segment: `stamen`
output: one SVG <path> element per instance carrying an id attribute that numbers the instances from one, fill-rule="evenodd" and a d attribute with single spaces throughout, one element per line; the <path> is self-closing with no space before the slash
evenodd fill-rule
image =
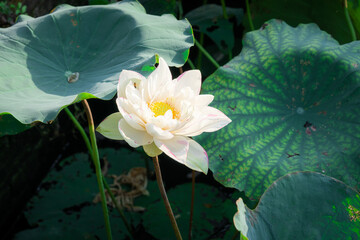
<path id="1" fill-rule="evenodd" d="M 173 115 L 173 119 L 179 119 L 179 112 L 175 110 L 173 106 L 167 102 L 166 101 L 162 102 L 160 101 L 158 102 L 154 102 L 150 104 L 149 105 L 150 110 L 153 112 L 155 117 L 162 115 L 166 115 L 164 114 L 169 110 L 171 110 Z"/>

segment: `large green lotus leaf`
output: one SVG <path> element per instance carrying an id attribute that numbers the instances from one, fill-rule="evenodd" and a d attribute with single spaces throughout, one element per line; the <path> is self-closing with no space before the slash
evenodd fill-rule
<path id="1" fill-rule="evenodd" d="M 314 24 L 302 24 L 295 28 L 277 20 L 270 20 L 263 29 L 245 34 L 243 52 L 204 81 L 203 87 L 206 93 L 215 95 L 213 106 L 223 111 L 234 122 L 216 133 L 206 133 L 196 138 L 209 153 L 209 166 L 217 180 L 224 185 L 245 191 L 247 196 L 257 199 L 261 196 L 264 190 L 280 177 L 293 171 L 314 171 L 324 173 L 341 180 L 353 187 L 360 189 L 360 66 L 360 41 L 340 46 L 331 36 L 321 30 Z"/>
<path id="2" fill-rule="evenodd" d="M 359 31 L 360 33 L 360 0 L 349 0 L 348 3 L 348 7 L 349 13 L 352 19 L 353 24 L 358 33 Z"/>
<path id="3" fill-rule="evenodd" d="M 230 239 L 235 232 L 235 229 L 229 227 L 233 213 L 232 210 L 236 208 L 233 201 L 229 199 L 224 199 L 219 190 L 212 186 L 200 183 L 196 183 L 195 188 L 193 224 L 192 231 L 192 239 L 196 240 L 209 239 Z M 156 202 L 148 206 L 148 208 L 143 217 L 143 224 L 146 230 L 157 239 L 162 240 L 174 239 L 175 237 L 174 232 L 164 206 L 163 201 L 159 196 Z M 190 209 L 191 203 L 191 183 L 186 183 L 169 190 L 167 194 L 179 228 L 184 238 L 189 230 Z M 227 231 L 226 235 L 221 237 L 221 231 L 224 235 L 224 229 L 228 230 Z"/>
<path id="4" fill-rule="evenodd" d="M 56 167 L 49 172 L 48 176 L 44 179 L 39 192 L 29 201 L 25 215 L 30 225 L 38 227 L 27 230 L 21 232 L 16 235 L 15 239 L 57 239 L 61 240 L 66 239 L 103 239 L 106 235 L 101 205 L 92 203 L 93 199 L 98 192 L 98 187 L 95 174 L 91 167 L 91 163 L 87 154 L 80 153 L 72 156 L 64 160 Z M 106 158 L 109 162 L 108 175 L 117 174 L 115 175 L 126 174 L 132 167 L 145 167 L 144 159 L 145 155 L 125 149 L 116 150 L 112 149 L 100 149 L 100 158 Z M 118 212 L 110 207 L 110 220 L 112 227 L 112 232 L 114 239 L 125 239 L 128 233 L 121 219 Z M 158 192 L 150 192 L 150 196 L 141 196 L 134 201 L 140 201 L 142 205 L 134 205 L 144 207 L 151 202 L 160 197 Z M 140 222 L 141 217 L 141 213 L 131 212 L 124 210 L 127 220 L 135 226 Z M 151 180 L 148 184 L 149 190 L 156 189 L 157 184 Z M 112 184 L 112 178 L 108 178 L 108 183 Z"/>
<path id="5" fill-rule="evenodd" d="M 234 38 L 233 23 L 228 20 L 230 19 L 224 19 L 222 7 L 220 5 L 212 4 L 207 4 L 199 7 L 187 13 L 185 16 L 190 22 L 193 26 L 197 26 L 199 31 L 209 36 L 216 44 L 219 48 L 225 51 L 232 50 L 234 46 Z M 237 8 L 231 8 L 227 7 L 226 10 L 229 17 L 235 17 L 237 25 L 241 23 L 243 16 L 243 9 Z"/>
<path id="6" fill-rule="evenodd" d="M 66 106 L 84 99 L 97 97 L 106 100 L 110 99 L 114 96 L 120 72 L 124 69 L 139 71 L 144 70 L 143 74 L 152 69 L 155 61 L 155 54 L 162 56 L 172 66 L 180 66 L 186 61 L 193 39 L 191 26 L 186 20 L 178 21 L 171 15 L 155 16 L 146 14 L 144 8 L 136 1 L 122 1 L 118 3 L 106 5 L 75 7 L 65 5 L 56 9 L 50 14 L 38 18 L 21 21 L 9 28 L 0 29 L 0 113 L 10 113 L 22 123 L 30 123 L 36 121 L 48 122 L 54 119 L 60 110 Z"/>
<path id="7" fill-rule="evenodd" d="M 342 44 L 352 41 L 351 35 L 346 20 L 343 7 L 344 5 L 343 0 L 315 0 L 317 1 L 309 0 L 252 0 L 250 6 L 252 19 L 255 29 L 260 28 L 265 21 L 275 18 L 283 20 L 292 26 L 296 26 L 301 23 L 314 23 L 319 24 L 320 28 L 332 35 L 337 40 Z M 247 16 L 244 21 L 247 31 L 250 31 L 248 20 Z"/>
<path id="8" fill-rule="evenodd" d="M 0 137 L 4 136 L 5 135 L 13 135 L 24 131 L 30 128 L 31 128 L 31 124 L 22 124 L 11 115 L 9 114 L 3 114 L 5 115 L 0 115 Z"/>
<path id="9" fill-rule="evenodd" d="M 245 206 L 241 198 L 237 201 L 238 211 L 234 218 L 234 222 L 237 229 L 250 240 L 264 239 L 269 240 L 284 239 L 301 240 L 305 239 L 310 240 L 321 239 L 334 240 L 345 239 L 343 240 L 360 239 L 360 196 L 358 192 L 338 180 L 318 173 L 310 172 L 297 172 L 285 176 L 276 181 L 262 196 L 256 209 L 251 210 Z"/>

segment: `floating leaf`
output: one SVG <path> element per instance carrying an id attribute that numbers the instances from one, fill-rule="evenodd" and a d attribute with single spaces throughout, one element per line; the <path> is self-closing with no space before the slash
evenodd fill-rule
<path id="1" fill-rule="evenodd" d="M 213 106 L 221 110 L 233 121 L 230 125 L 215 133 L 200 135 L 197 139 L 207 151 L 209 155 L 209 166 L 217 180 L 224 185 L 246 191 L 246 195 L 256 199 L 260 197 L 265 189 L 280 177 L 294 171 L 313 171 L 320 172 L 341 180 L 353 187 L 360 188 L 360 73 L 360 41 L 340 46 L 331 36 L 321 30 L 314 24 L 302 24 L 294 29 L 282 21 L 271 20 L 260 30 L 248 33 L 245 37 L 242 53 L 206 79 L 203 85 L 205 92 L 215 95 Z"/>
<path id="2" fill-rule="evenodd" d="M 80 153 L 61 161 L 60 165 L 50 171 L 47 177 L 43 180 L 41 190 L 28 203 L 25 215 L 29 223 L 38 227 L 20 232 L 16 235 L 15 239 L 99 239 L 106 235 L 105 230 L 101 206 L 92 202 L 97 193 L 99 192 L 95 173 L 91 168 L 91 164 L 88 155 Z M 109 161 L 110 165 L 108 171 L 108 175 L 119 175 L 128 172 L 131 168 L 138 167 L 145 167 L 144 154 L 140 154 L 126 149 L 117 150 L 109 149 L 100 149 L 100 157 L 105 158 Z M 110 212 L 110 221 L 112 225 L 112 231 L 114 239 L 125 239 L 128 233 L 118 213 L 115 209 L 109 208 Z M 136 206 L 138 201 L 142 204 L 148 204 L 159 197 L 158 191 L 151 191 L 149 196 L 141 196 L 134 200 Z M 130 222 L 136 226 L 140 222 L 141 214 L 124 210 L 125 215 Z M 158 185 L 154 182 L 149 182 L 149 187 L 154 190 Z M 111 178 L 108 178 L 108 184 L 112 183 Z"/>
<path id="3" fill-rule="evenodd" d="M 217 188 L 201 183 L 197 183 L 195 187 L 195 196 L 192 235 L 193 239 L 223 239 L 230 239 L 235 232 L 234 228 L 228 231 L 227 237 L 221 237 L 221 230 L 224 235 L 224 228 L 229 227 L 229 221 L 234 212 L 230 212 L 236 208 L 232 206 L 233 202 L 228 199 L 224 200 Z M 144 214 L 143 219 L 143 223 L 146 230 L 155 237 L 160 240 L 173 239 L 175 238 L 174 232 L 164 206 L 162 199 L 158 199 L 158 201 L 148 206 L 148 210 Z M 189 225 L 191 198 L 191 184 L 182 184 L 168 191 L 168 197 L 172 207 L 180 232 L 184 233 L 188 232 Z"/>
<path id="4" fill-rule="evenodd" d="M 333 178 L 318 173 L 308 172 L 296 172 L 288 175 L 276 181 L 263 195 L 256 209 L 252 210 L 248 209 L 244 204 L 241 198 L 237 201 L 238 212 L 234 217 L 234 222 L 237 229 L 250 240 L 264 239 L 268 240 L 283 239 L 303 240 L 304 239 L 360 239 L 360 195 L 353 189 L 341 182 Z"/>
<path id="5" fill-rule="evenodd" d="M 47 122 L 53 120 L 61 109 L 73 103 L 89 98 L 111 99 L 115 95 L 119 74 L 124 69 L 139 71 L 153 69 L 155 54 L 159 54 L 172 66 L 180 66 L 186 61 L 189 51 L 189 47 L 193 45 L 193 39 L 191 26 L 186 20 L 178 21 L 172 15 L 155 16 L 146 14 L 143 7 L 136 1 L 120 1 L 122 2 L 106 5 L 75 7 L 64 5 L 57 8 L 50 14 L 37 18 L 21 21 L 11 27 L 0 30 L 0 49 L 1 53 L 0 62 L 0 113 L 6 112 L 11 114 L 22 123 L 30 123 L 36 121 Z"/>
<path id="6" fill-rule="evenodd" d="M 223 11 L 221 6 L 214 4 L 207 4 L 199 7 L 187 13 L 185 17 L 189 20 L 192 25 L 198 27 L 199 31 L 209 36 L 217 45 L 220 49 L 228 51 L 228 49 L 232 50 L 234 46 L 234 38 L 233 23 L 228 20 L 230 19 L 224 19 L 223 15 Z M 226 10 L 229 17 L 235 17 L 237 25 L 241 23 L 243 16 L 243 9 L 237 8 L 231 8 L 227 7 Z"/>
<path id="7" fill-rule="evenodd" d="M 260 28 L 266 20 L 275 18 L 278 19 L 283 20 L 292 26 L 296 26 L 301 23 L 314 23 L 318 24 L 320 28 L 332 35 L 338 41 L 343 44 L 352 41 L 351 35 L 347 25 L 343 7 L 344 7 L 343 0 L 335 0 L 331 1 L 327 0 L 319 0 L 315 1 L 309 0 L 294 0 L 290 1 L 286 0 L 255 0 L 251 2 L 250 6 L 253 22 L 256 29 Z M 247 18 L 247 17 L 243 19 L 247 30 L 250 31 Z"/>

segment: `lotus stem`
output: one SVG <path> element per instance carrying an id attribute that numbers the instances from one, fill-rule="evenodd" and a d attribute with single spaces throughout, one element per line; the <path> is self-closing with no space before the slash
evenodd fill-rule
<path id="1" fill-rule="evenodd" d="M 182 1 L 180 0 L 178 2 L 179 15 L 179 19 L 180 21 L 183 17 L 183 10 Z"/>
<path id="2" fill-rule="evenodd" d="M 107 205 L 104 188 L 104 186 L 101 169 L 101 165 L 100 163 L 98 150 L 96 140 L 94 124 L 92 116 L 91 110 L 87 101 L 88 100 L 83 100 L 82 103 L 86 113 L 88 121 L 89 127 L 89 132 L 91 144 L 93 152 L 93 161 L 95 168 L 98 185 L 101 199 L 101 203 L 104 217 L 105 224 L 105 228 L 107 233 L 107 238 L 108 240 L 112 240 L 111 228 L 110 223 Z"/>
<path id="3" fill-rule="evenodd" d="M 194 70 L 195 68 L 195 66 L 189 57 L 187 61 L 190 67 L 190 68 Z"/>
<path id="4" fill-rule="evenodd" d="M 221 0 L 221 2 L 223 14 L 224 19 L 228 19 L 228 15 L 227 14 L 225 0 Z"/>
<path id="5" fill-rule="evenodd" d="M 202 65 L 202 57 L 203 55 L 201 51 L 198 52 L 197 63 L 197 69 L 201 69 Z M 199 42 L 202 47 L 204 40 L 204 32 L 203 34 L 201 31 L 200 36 Z M 192 68 L 195 69 L 195 68 L 196 67 Z"/>
<path id="6" fill-rule="evenodd" d="M 74 124 L 77 129 L 78 129 L 80 133 L 83 138 L 83 139 L 91 157 L 93 158 L 93 152 L 90 141 L 84 129 L 76 118 L 68 108 L 66 108 L 64 109 L 67 114 Z"/>
<path id="7" fill-rule="evenodd" d="M 76 118 L 68 108 L 64 108 L 65 111 L 76 127 L 79 131 L 81 135 L 82 136 L 86 146 L 93 161 L 95 161 L 93 149 L 92 149 L 90 141 L 84 129 Z M 133 238 L 133 229 L 129 224 L 122 210 L 118 205 L 112 193 L 109 189 L 109 186 L 104 176 L 102 176 L 103 183 L 109 194 L 121 217 L 126 227 L 129 232 L 131 237 Z"/>
<path id="8" fill-rule="evenodd" d="M 235 240 L 239 239 L 239 236 L 240 232 L 236 230 L 234 234 L 231 239 L 231 240 Z M 243 239 L 242 235 L 240 235 L 240 239 Z"/>
<path id="9" fill-rule="evenodd" d="M 345 0 L 344 5 L 345 3 L 344 10 L 344 11 L 347 23 L 351 34 L 352 40 L 352 41 L 356 41 L 357 39 L 354 27 L 352 23 L 351 19 L 349 15 L 347 0 Z"/>
<path id="10" fill-rule="evenodd" d="M 161 173 L 158 157 L 158 156 L 154 157 L 153 156 L 153 161 L 155 169 L 156 176 L 158 185 L 161 195 L 162 198 L 164 202 L 165 207 L 171 222 L 177 240 L 182 240 L 182 237 L 172 210 L 168 199 L 167 196 L 164 186 Z"/>
<path id="11" fill-rule="evenodd" d="M 127 229 L 130 234 L 131 239 L 134 239 L 133 232 L 134 234 L 134 229 L 132 227 L 128 222 L 123 212 L 121 207 L 120 207 L 113 194 L 104 176 L 102 176 L 104 185 L 111 199 L 119 213 Z"/>
<path id="12" fill-rule="evenodd" d="M 209 60 L 216 68 L 219 68 L 220 66 L 216 61 L 203 47 L 195 38 L 195 44 L 199 49 Z"/>
<path id="13" fill-rule="evenodd" d="M 189 234 L 188 239 L 191 240 L 192 238 L 192 231 L 193 217 L 194 203 L 195 187 L 195 172 L 196 171 L 192 170 L 192 185 L 191 202 L 190 214 L 189 229 Z"/>
<path id="14" fill-rule="evenodd" d="M 251 31 L 254 31 L 255 30 L 252 20 L 251 13 L 250 9 L 249 0 L 245 0 L 246 2 L 246 7 L 248 19 Z"/>

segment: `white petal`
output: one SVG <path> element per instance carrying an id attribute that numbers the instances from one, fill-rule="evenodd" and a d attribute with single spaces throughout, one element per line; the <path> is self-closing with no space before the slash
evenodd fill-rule
<path id="1" fill-rule="evenodd" d="M 190 121 L 184 126 L 180 129 L 176 131 L 176 135 L 191 136 L 195 136 L 199 135 L 204 132 L 213 132 L 218 130 L 224 127 L 232 121 L 227 116 L 217 109 L 212 107 L 204 107 L 200 113 L 196 113 L 198 114 Z"/>
<path id="2" fill-rule="evenodd" d="M 188 70 L 190 71 L 186 71 L 182 74 L 176 79 L 177 83 L 177 84 L 176 88 L 180 90 L 183 88 L 188 87 L 190 87 L 194 92 L 194 93 L 198 95 L 200 93 L 201 85 L 201 72 L 198 70 Z"/>
<path id="3" fill-rule="evenodd" d="M 152 117 L 149 121 L 149 123 L 151 123 L 159 127 L 164 130 L 169 130 L 169 131 L 173 129 L 177 129 L 177 126 L 181 123 L 176 119 L 170 119 L 164 116 L 164 115 L 160 115 L 156 117 Z"/>
<path id="4" fill-rule="evenodd" d="M 162 152 L 155 144 L 154 142 L 148 145 L 144 145 L 143 148 L 145 152 L 148 156 L 153 157 L 160 155 Z"/>
<path id="5" fill-rule="evenodd" d="M 164 130 L 157 126 L 153 124 L 149 123 L 147 124 L 146 125 L 146 129 L 147 133 L 154 137 L 155 138 L 162 140 L 167 140 L 173 138 L 173 134 L 168 131 Z"/>
<path id="6" fill-rule="evenodd" d="M 136 72 L 127 70 L 123 70 L 120 74 L 117 89 L 118 93 L 118 97 L 125 97 L 125 89 L 129 82 L 131 81 L 135 82 L 139 82 L 145 80 L 146 80 L 146 78 L 140 74 Z"/>
<path id="7" fill-rule="evenodd" d="M 140 93 L 138 89 L 137 90 L 132 82 L 128 82 L 130 83 L 126 86 L 125 91 L 126 99 L 128 99 L 131 103 L 135 104 L 140 105 L 141 101 L 142 103 L 142 98 Z"/>
<path id="8" fill-rule="evenodd" d="M 201 94 L 203 95 L 198 95 L 194 100 L 194 104 L 197 106 L 207 106 L 213 101 L 214 97 L 213 95 L 209 94 Z"/>
<path id="9" fill-rule="evenodd" d="M 189 138 L 188 138 L 181 136 L 176 136 L 169 140 L 162 140 L 154 139 L 154 141 L 157 147 L 170 157 L 180 163 L 185 164 L 186 162 L 187 154 L 189 147 Z"/>
<path id="10" fill-rule="evenodd" d="M 145 89 L 145 91 L 148 95 L 149 99 L 154 99 L 156 96 L 164 86 L 166 86 L 169 81 L 172 81 L 172 76 L 169 68 L 167 64 L 164 59 L 160 57 L 159 60 L 159 64 L 157 68 L 151 73 L 147 79 L 147 93 Z"/>
<path id="11" fill-rule="evenodd" d="M 124 138 L 124 139 L 130 146 L 135 147 L 141 146 L 143 145 L 147 145 L 153 142 L 153 138 L 145 131 L 140 131 L 133 128 L 128 124 L 126 120 L 122 119 L 121 119 L 119 123 L 119 129 L 121 134 Z"/>
<path id="12" fill-rule="evenodd" d="M 143 120 L 136 115 L 136 111 L 131 104 L 126 99 L 122 98 L 117 98 L 116 101 L 119 111 L 127 122 L 132 127 L 138 130 L 145 130 L 145 124 Z"/>
<path id="13" fill-rule="evenodd" d="M 208 160 L 208 156 L 206 152 L 202 147 L 202 146 L 195 141 L 190 139 L 189 142 L 189 148 L 185 165 L 194 170 L 203 172 L 203 173 L 207 174 L 208 170 L 208 164 L 209 166 Z"/>
<path id="14" fill-rule="evenodd" d="M 124 139 L 120 133 L 118 126 L 120 119 L 122 119 L 122 116 L 120 112 L 117 112 L 110 115 L 102 121 L 96 129 L 96 130 L 104 136 L 110 139 L 117 140 L 124 140 Z"/>

